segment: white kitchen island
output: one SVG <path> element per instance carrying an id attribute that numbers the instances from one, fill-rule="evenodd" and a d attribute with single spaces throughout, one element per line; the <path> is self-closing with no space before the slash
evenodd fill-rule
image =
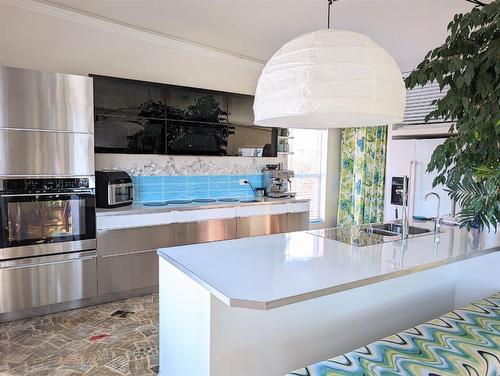
<path id="1" fill-rule="evenodd" d="M 500 233 L 484 232 L 480 234 L 458 229 L 446 228 L 437 238 L 433 234 L 362 247 L 354 246 L 320 236 L 321 232 L 299 232 L 160 249 L 160 375 L 165 376 L 190 375 L 238 376 L 255 375 L 279 376 L 299 367 L 338 355 L 433 318 L 472 301 L 500 291 Z M 353 227 L 350 234 L 357 237 L 360 229 Z"/>

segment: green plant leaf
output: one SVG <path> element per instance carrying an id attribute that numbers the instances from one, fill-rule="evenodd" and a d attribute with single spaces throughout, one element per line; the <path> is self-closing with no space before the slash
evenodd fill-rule
<path id="1" fill-rule="evenodd" d="M 448 87 L 446 95 L 434 103 L 436 108 L 426 117 L 426 121 L 442 118 L 455 121 L 449 128 L 450 137 L 434 151 L 427 170 L 438 173 L 432 185 L 444 184 L 451 198 L 456 200 L 462 209 L 458 216 L 464 228 L 497 228 L 500 221 L 500 25 L 500 0 L 494 0 L 488 4 L 475 6 L 469 13 L 457 14 L 448 25 L 449 34 L 444 43 L 428 53 L 425 58 L 405 80 L 408 88 L 435 80 L 441 89 Z"/>

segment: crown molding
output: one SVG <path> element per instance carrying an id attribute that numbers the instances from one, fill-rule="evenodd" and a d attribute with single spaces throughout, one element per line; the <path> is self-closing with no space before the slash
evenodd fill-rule
<path id="1" fill-rule="evenodd" d="M 54 17 L 122 35 L 147 42 L 189 53 L 202 56 L 251 69 L 261 71 L 264 66 L 264 62 L 259 60 L 204 45 L 148 30 L 94 15 L 78 11 L 48 2 L 35 0 L 0 0 L 0 3 L 2 3 L 36 12 Z"/>

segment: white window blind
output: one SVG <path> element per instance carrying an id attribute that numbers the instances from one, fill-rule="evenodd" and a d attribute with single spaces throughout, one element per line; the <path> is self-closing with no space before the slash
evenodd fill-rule
<path id="1" fill-rule="evenodd" d="M 289 155 L 288 160 L 288 167 L 295 171 L 295 177 L 292 184 L 292 191 L 296 192 L 298 198 L 303 198 L 310 199 L 310 222 L 323 222 L 325 219 L 325 202 L 326 180 L 327 142 L 327 130 L 291 129 L 290 134 L 293 138 L 293 154 Z"/>
<path id="2" fill-rule="evenodd" d="M 403 122 L 398 125 L 403 126 L 420 125 L 425 124 L 425 117 L 431 112 L 436 109 L 436 106 L 432 104 L 433 100 L 437 100 L 443 98 L 446 94 L 449 88 L 445 86 L 441 92 L 439 85 L 435 80 L 432 84 L 430 82 L 423 86 L 417 86 L 412 89 L 407 89 L 406 96 L 406 104 Z M 443 123 L 445 119 L 430 119 L 428 123 Z M 402 76 L 407 77 L 410 73 L 406 73 Z M 450 120 L 445 121 L 449 122 Z"/>

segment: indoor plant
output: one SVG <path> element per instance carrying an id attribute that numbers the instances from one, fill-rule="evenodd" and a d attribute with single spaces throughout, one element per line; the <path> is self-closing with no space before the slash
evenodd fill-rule
<path id="1" fill-rule="evenodd" d="M 496 228 L 500 220 L 500 117 L 499 113 L 500 97 L 500 0 L 496 0 L 488 4 L 474 0 L 470 0 L 475 6 L 469 13 L 456 15 L 448 26 L 449 35 L 443 45 L 429 52 L 418 66 L 406 79 L 406 86 L 410 88 L 437 80 L 442 90 L 445 86 L 450 89 L 443 98 L 434 102 L 436 109 L 427 116 L 426 121 L 432 118 L 442 118 L 454 121 L 449 130 L 451 137 L 435 149 L 427 169 L 438 173 L 433 185 L 444 184 L 447 188 L 449 195 L 462 207 L 457 217 L 462 226 L 482 229 L 486 226 Z"/>

